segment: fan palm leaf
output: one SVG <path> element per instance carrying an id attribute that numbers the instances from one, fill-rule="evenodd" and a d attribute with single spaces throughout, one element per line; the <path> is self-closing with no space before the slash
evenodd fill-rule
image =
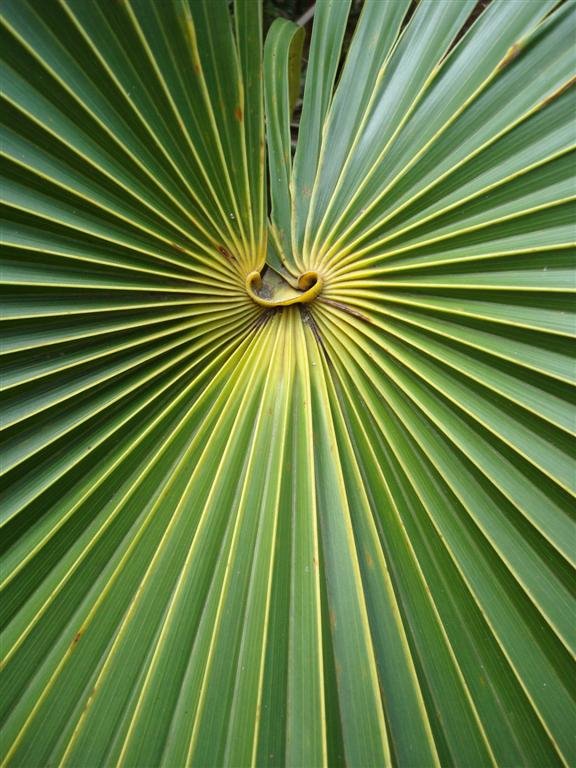
<path id="1" fill-rule="evenodd" d="M 493 0 L 479 15 L 475 0 L 367 0 L 343 59 L 351 0 L 317 2 L 296 149 L 292 157 L 290 120 L 299 91 L 303 30 L 282 19 L 272 25 L 263 51 L 261 6 L 252 0 L 215 0 L 98 2 L 7 0 L 2 4 L 3 198 L 2 694 L 3 758 L 6 765 L 428 766 L 565 765 L 574 764 L 573 391 L 574 91 L 575 2 Z"/>

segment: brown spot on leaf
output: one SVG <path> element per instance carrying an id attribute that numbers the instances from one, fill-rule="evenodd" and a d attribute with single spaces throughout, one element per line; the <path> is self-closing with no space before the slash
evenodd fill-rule
<path id="1" fill-rule="evenodd" d="M 543 108 L 558 98 L 572 86 L 576 83 L 576 76 L 570 79 L 559 88 L 547 97 L 539 104 L 539 108 Z"/>
<path id="2" fill-rule="evenodd" d="M 218 246 L 217 249 L 227 260 L 231 262 L 235 261 L 235 257 L 228 252 L 226 248 L 222 246 Z"/>
<path id="3" fill-rule="evenodd" d="M 341 302 L 326 298 L 323 296 L 319 298 L 319 302 L 320 301 L 335 307 L 349 314 L 361 319 L 366 322 L 372 323 L 371 319 L 358 310 L 347 305 Z"/>
<path id="4" fill-rule="evenodd" d="M 93 687 L 85 703 L 83 708 L 83 712 L 85 712 L 89 707 L 94 696 L 96 692 L 96 687 Z"/>
<path id="5" fill-rule="evenodd" d="M 243 118 L 243 113 L 242 109 L 238 104 L 234 110 L 234 115 L 236 119 L 240 122 L 242 122 Z"/>
<path id="6" fill-rule="evenodd" d="M 522 50 L 522 46 L 518 43 L 514 43 L 508 50 L 502 60 L 498 66 L 497 70 L 500 71 L 503 69 L 516 59 Z"/>
<path id="7" fill-rule="evenodd" d="M 332 630 L 335 629 L 336 625 L 336 617 L 335 612 L 331 609 L 330 608 L 329 615 L 330 625 Z"/>

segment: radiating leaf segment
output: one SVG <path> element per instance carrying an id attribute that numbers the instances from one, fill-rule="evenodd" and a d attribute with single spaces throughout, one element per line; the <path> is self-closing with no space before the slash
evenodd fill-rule
<path id="1" fill-rule="evenodd" d="M 566 766 L 575 764 L 573 532 L 574 518 L 574 361 L 570 341 L 574 326 L 574 2 L 492 0 L 478 16 L 475 0 L 366 0 L 351 40 L 347 31 L 350 0 L 317 1 L 295 156 L 289 123 L 299 91 L 303 31 L 283 18 L 271 25 L 263 51 L 260 2 L 203 0 L 164 1 L 3 0 L 1 9 L 3 199 L 2 327 L 1 712 L 3 765 L 138 766 Z"/>

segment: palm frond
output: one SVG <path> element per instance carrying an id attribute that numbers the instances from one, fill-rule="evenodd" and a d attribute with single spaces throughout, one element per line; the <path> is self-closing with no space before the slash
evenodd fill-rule
<path id="1" fill-rule="evenodd" d="M 157 3 L 6 0 L 2 6 L 3 196 L 2 685 L 3 760 L 6 765 L 420 766 L 567 765 L 574 763 L 573 428 L 574 57 L 575 3 L 493 1 L 476 19 L 474 0 L 365 2 L 343 64 L 340 59 L 351 2 L 323 0 L 317 3 L 296 153 L 290 157 L 290 124 L 302 48 L 301 29 L 284 20 L 274 22 L 262 51 L 261 4 L 248 0 L 210 0 Z M 264 101 L 271 209 L 267 223 Z"/>

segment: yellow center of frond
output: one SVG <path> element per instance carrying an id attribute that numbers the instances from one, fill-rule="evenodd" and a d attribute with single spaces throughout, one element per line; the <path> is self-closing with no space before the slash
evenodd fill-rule
<path id="1" fill-rule="evenodd" d="M 314 271 L 305 272 L 298 279 L 297 288 L 293 287 L 279 275 L 271 270 L 267 270 L 263 277 L 258 271 L 251 271 L 246 278 L 246 289 L 252 300 L 261 306 L 271 308 L 301 303 L 305 304 L 313 301 L 322 292 L 323 281 L 320 275 Z"/>

